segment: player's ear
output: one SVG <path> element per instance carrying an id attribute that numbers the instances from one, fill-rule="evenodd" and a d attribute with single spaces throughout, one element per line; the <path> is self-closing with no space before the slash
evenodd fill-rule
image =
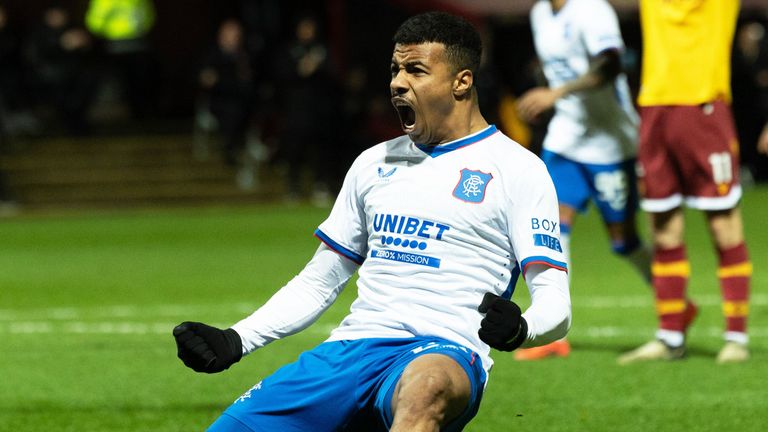
<path id="1" fill-rule="evenodd" d="M 453 84 L 453 92 L 455 97 L 460 99 L 466 97 L 470 95 L 472 90 L 474 77 L 472 71 L 468 69 L 465 69 L 458 72 L 455 76 Z"/>

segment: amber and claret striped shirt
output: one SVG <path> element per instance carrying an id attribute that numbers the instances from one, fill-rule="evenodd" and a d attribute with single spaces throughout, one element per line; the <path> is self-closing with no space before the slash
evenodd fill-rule
<path id="1" fill-rule="evenodd" d="M 695 105 L 710 102 L 718 99 L 731 103 L 730 68 L 731 48 L 739 10 L 739 0 L 639 0 L 643 40 L 643 65 L 638 102 L 639 106 L 678 105 Z"/>

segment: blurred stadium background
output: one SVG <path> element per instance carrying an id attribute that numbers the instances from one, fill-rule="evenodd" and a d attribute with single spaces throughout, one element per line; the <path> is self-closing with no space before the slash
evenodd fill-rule
<path id="1" fill-rule="evenodd" d="M 112 0 L 3 1 L 4 19 L 0 19 L 0 138 L 0 199 L 5 213 L 43 208 L 154 205 L 316 198 L 321 202 L 332 196 L 349 163 L 360 150 L 399 132 L 388 99 L 388 67 L 393 29 L 409 14 L 430 9 L 442 9 L 466 15 L 482 29 L 488 51 L 482 74 L 481 99 L 486 116 L 518 141 L 536 150 L 544 125 L 525 125 L 514 113 L 515 97 L 541 81 L 535 59 L 527 16 L 532 1 L 392 0 L 333 0 L 323 1 L 229 0 L 147 1 L 155 13 L 121 35 L 105 32 L 94 5 Z M 741 35 L 734 54 L 734 106 L 740 126 L 745 183 L 768 179 L 768 159 L 755 153 L 754 142 L 768 110 L 768 43 L 764 33 L 768 3 L 764 0 L 742 0 Z M 233 18 L 243 26 L 243 56 L 248 68 L 239 80 L 221 69 L 221 88 L 203 84 L 220 24 Z M 318 25 L 316 44 L 324 50 L 321 71 L 305 79 L 289 76 L 298 20 L 313 15 Z M 623 60 L 632 84 L 636 89 L 641 48 L 636 1 L 615 1 L 628 48 Z M 290 129 L 302 129 L 316 137 L 311 145 L 295 144 Z M 45 24 L 53 8 L 67 14 L 58 25 Z M 301 170 L 300 180 L 291 174 Z"/>
<path id="2" fill-rule="evenodd" d="M 150 3 L 154 17 L 124 41 L 96 33 L 97 24 L 86 20 L 95 0 L 12 0 L 0 2 L 0 161 L 0 339 L 0 431 L 185 431 L 202 429 L 243 390 L 323 338 L 342 317 L 355 293 L 353 287 L 309 331 L 280 342 L 216 377 L 192 374 L 176 358 L 170 329 L 180 321 L 193 318 L 226 326 L 246 315 L 299 270 L 317 246 L 311 232 L 323 219 L 346 168 L 358 151 L 400 132 L 388 100 L 390 36 L 405 16 L 436 8 L 466 15 L 482 29 L 488 51 L 480 96 L 488 119 L 535 152 L 545 125 L 524 125 L 514 114 L 515 97 L 540 81 L 528 23 L 531 0 L 337 0 L 315 1 L 245 0 L 158 0 Z M 497 352 L 497 366 L 483 406 L 469 431 L 731 431 L 763 431 L 768 423 L 764 379 L 768 372 L 768 275 L 763 268 L 768 252 L 768 233 L 760 228 L 768 218 L 768 161 L 754 152 L 756 136 L 768 117 L 768 0 L 744 0 L 734 52 L 734 105 L 742 146 L 745 227 L 755 267 L 750 327 L 753 358 L 748 364 L 724 367 L 713 364 L 722 326 L 714 259 L 700 216 L 692 213 L 688 219 L 692 268 L 691 290 L 702 306 L 703 315 L 691 331 L 691 357 L 680 363 L 616 366 L 617 354 L 647 339 L 655 327 L 651 292 L 607 250 L 603 231 L 593 212 L 580 221 L 573 245 L 574 353 L 567 359 L 520 364 Z M 233 18 L 243 25 L 245 70 L 218 107 L 208 68 L 221 23 Z M 307 15 L 316 18 L 323 74 L 309 81 L 286 78 L 298 22 Z M 625 67 L 636 90 L 641 48 L 636 1 L 615 1 L 627 47 Z M 308 148 L 292 146 L 291 126 L 299 124 L 321 137 Z M 227 145 L 229 121 L 246 118 L 234 131 L 234 151 Z M 66 24 L 47 14 L 52 8 L 64 12 Z M 517 294 L 524 303 L 527 293 L 521 283 Z M 46 15 L 56 25 L 46 29 Z"/>

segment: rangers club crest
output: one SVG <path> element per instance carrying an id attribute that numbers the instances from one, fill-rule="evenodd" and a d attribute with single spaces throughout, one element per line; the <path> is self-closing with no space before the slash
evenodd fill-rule
<path id="1" fill-rule="evenodd" d="M 463 201 L 474 203 L 479 203 L 483 201 L 485 197 L 486 188 L 488 184 L 493 178 L 492 174 L 466 169 L 462 169 L 460 179 L 453 192 L 453 196 Z"/>

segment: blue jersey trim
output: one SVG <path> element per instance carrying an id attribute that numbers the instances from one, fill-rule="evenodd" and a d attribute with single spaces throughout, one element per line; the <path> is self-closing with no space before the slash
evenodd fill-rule
<path id="1" fill-rule="evenodd" d="M 516 266 L 512 271 L 509 283 L 507 288 L 501 297 L 507 300 L 510 300 L 515 290 L 516 284 L 518 280 L 521 273 L 521 269 L 520 266 Z"/>
<path id="2" fill-rule="evenodd" d="M 433 158 L 472 144 L 480 141 L 492 135 L 498 131 L 495 125 L 489 125 L 486 129 L 474 135 L 472 135 L 444 145 L 433 145 L 415 144 L 418 148 Z"/>
<path id="3" fill-rule="evenodd" d="M 563 262 L 558 261 L 545 256 L 534 256 L 524 259 L 521 263 L 521 267 L 524 274 L 529 265 L 534 264 L 541 264 L 567 272 L 567 264 Z"/>
<path id="4" fill-rule="evenodd" d="M 334 241 L 319 229 L 315 229 L 314 235 L 329 247 L 341 255 L 351 260 L 359 265 L 362 265 L 365 259 L 364 257 L 349 249 L 348 249 Z"/>

